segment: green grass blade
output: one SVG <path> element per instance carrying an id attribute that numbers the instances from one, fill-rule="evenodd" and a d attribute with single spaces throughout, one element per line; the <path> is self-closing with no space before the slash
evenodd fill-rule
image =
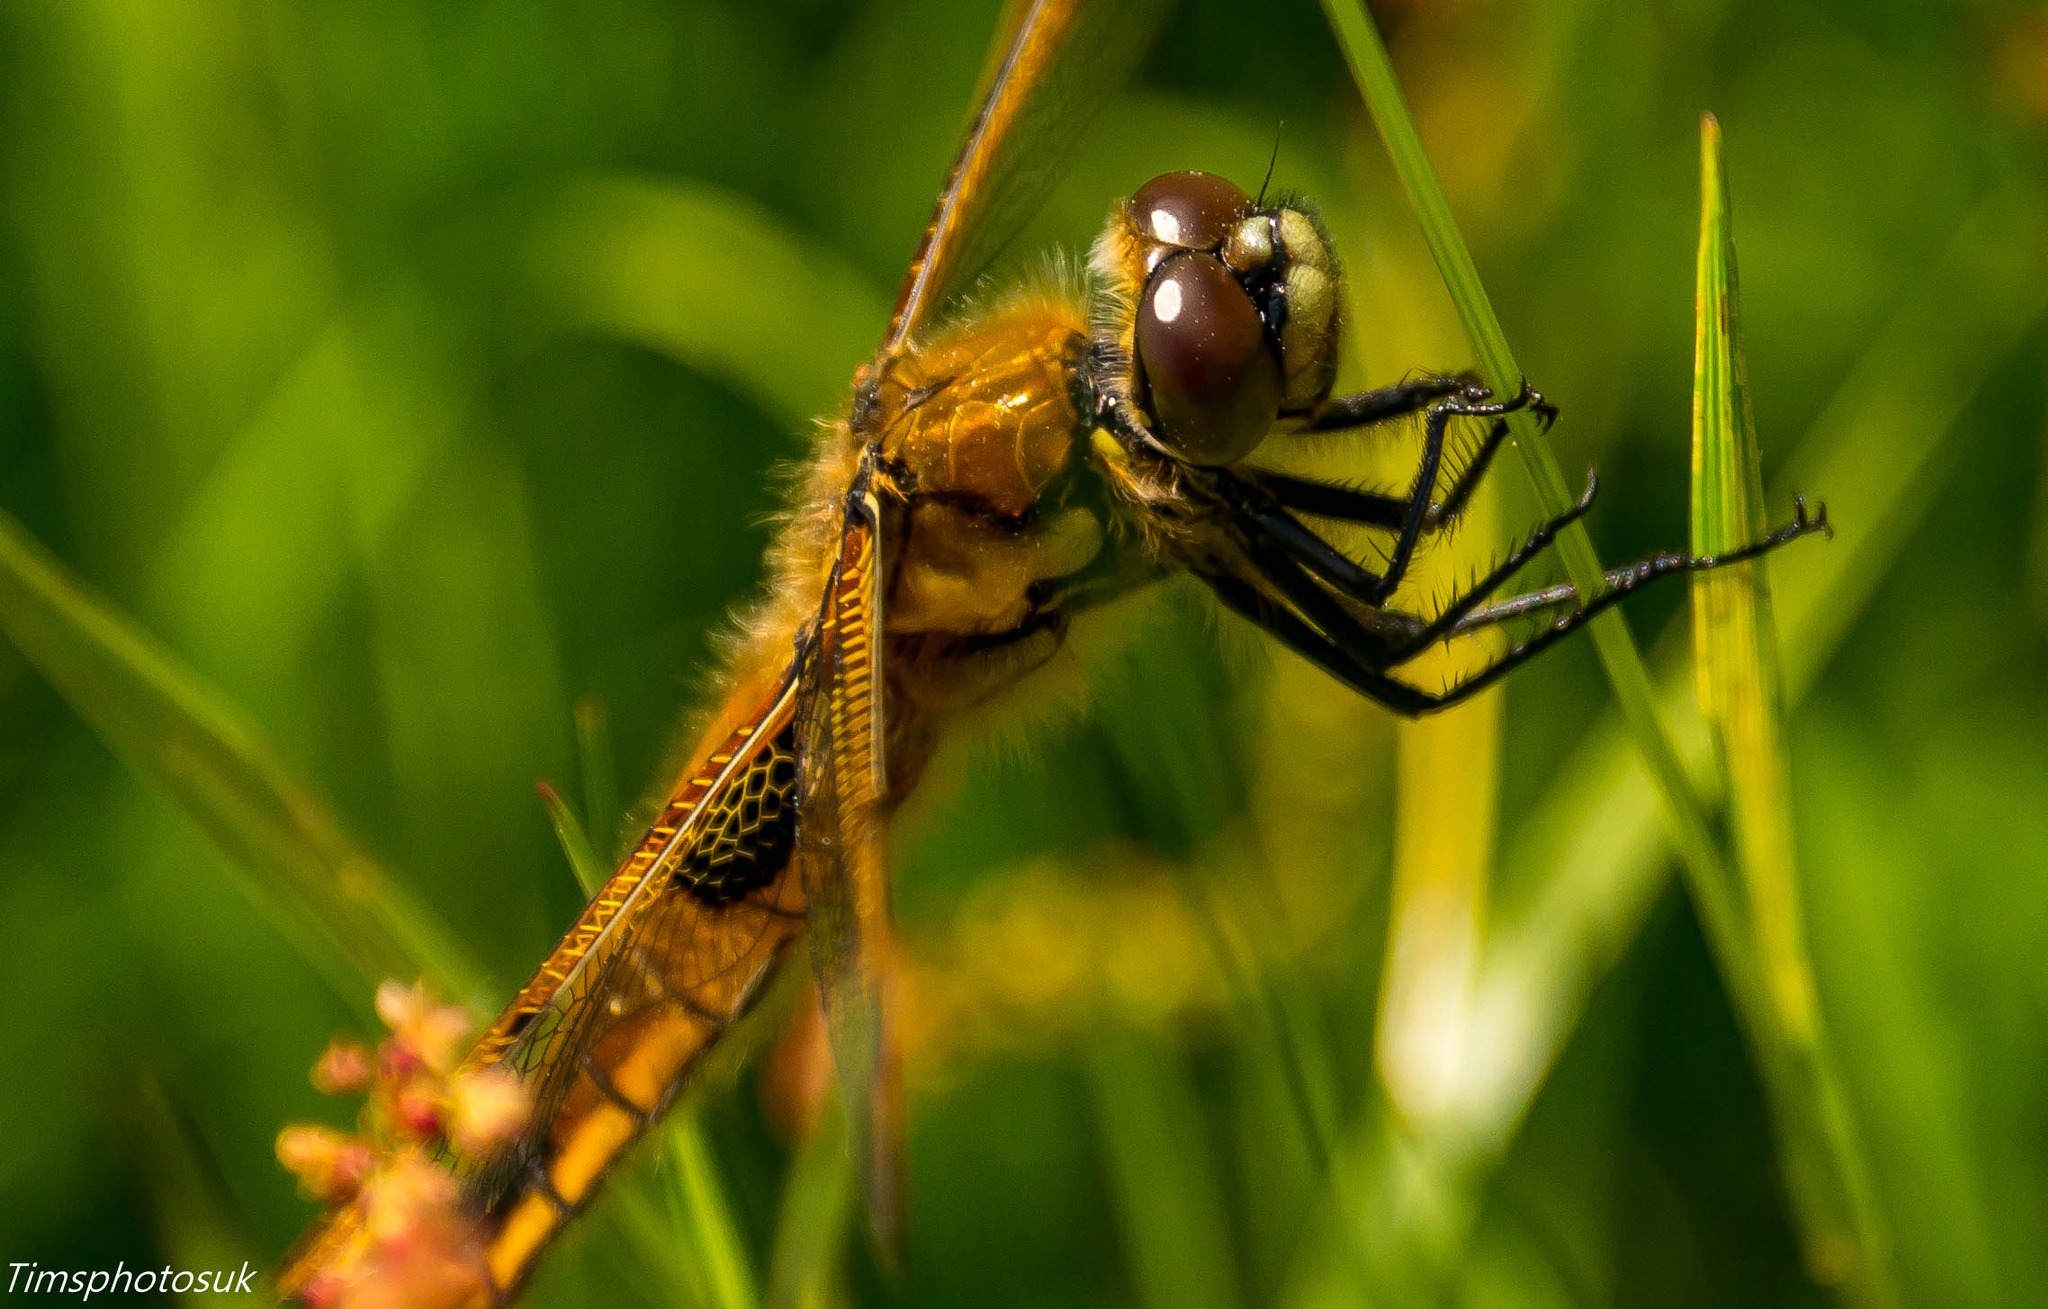
<path id="1" fill-rule="evenodd" d="M 586 833 L 594 843 L 591 847 L 597 855 L 607 858 L 618 853 L 614 836 L 622 810 L 609 729 L 608 709 L 602 698 L 590 694 L 579 699 L 573 710 L 581 773 Z"/>
<path id="2" fill-rule="evenodd" d="M 1374 1060 L 1387 1096 L 1402 1120 L 1419 1126 L 1456 1111 L 1464 1092 L 1463 1051 L 1469 1046 L 1472 994 L 1486 938 L 1498 814 L 1503 698 L 1498 686 L 1445 713 L 1397 725 L 1394 858 Z M 1411 585 L 1415 595 L 1435 595 L 1487 566 L 1481 554 L 1496 538 L 1491 488 L 1481 489 L 1468 530 L 1432 553 Z M 1426 680 L 1435 670 L 1447 679 L 1471 672 L 1488 654 L 1468 643 L 1429 652 L 1416 664 Z"/>
<path id="3" fill-rule="evenodd" d="M 262 1269 L 264 1254 L 245 1235 L 234 1201 L 222 1183 L 220 1160 L 210 1152 L 189 1108 L 176 1102 L 161 1081 L 146 1069 L 140 1072 L 133 1090 L 123 1106 L 140 1171 L 139 1181 L 151 1200 L 153 1234 L 160 1248 L 188 1269 L 240 1269 L 247 1263 Z"/>
<path id="4" fill-rule="evenodd" d="M 696 1113 L 687 1108 L 676 1114 L 664 1129 L 664 1142 L 672 1172 L 671 1210 L 676 1226 L 689 1237 L 690 1248 L 699 1266 L 708 1304 L 715 1309 L 755 1309 L 761 1302 L 759 1289 L 721 1176 Z"/>
<path id="5" fill-rule="evenodd" d="M 1838 535 L 1826 547 L 1793 552 L 1774 563 L 1774 610 L 1782 634 L 1786 695 L 1795 704 L 1831 659 L 1954 471 L 1962 416 L 1996 370 L 2048 314 L 2048 257 L 2033 236 L 2048 219 L 2048 195 L 2025 189 L 1996 192 L 1968 216 L 1852 369 L 1818 420 L 1794 446 L 1788 484 L 1824 488 Z M 1662 885 L 1668 857 L 1650 810 L 1654 801 L 1622 725 L 1610 719 L 1594 730 L 1503 847 L 1512 853 L 1503 880 L 1534 892 L 1499 909 L 1481 1005 L 1495 1012 L 1489 1042 L 1499 1066 L 1494 1085 L 1474 1100 L 1488 1135 L 1503 1133 L 1519 1118 L 1557 1057 L 1592 989 L 1626 949 Z M 1665 677 L 1665 714 L 1675 727 L 1698 786 L 1715 786 L 1706 730 L 1689 687 Z M 1677 656 L 1680 642 L 1665 639 L 1659 654 Z"/>
<path id="6" fill-rule="evenodd" d="M 1856 363 L 1789 460 L 1789 483 L 1826 488 L 1838 536 L 1827 548 L 1791 553 L 1774 562 L 1774 610 L 1783 634 L 1787 702 L 1798 703 L 1860 618 L 1887 572 L 1962 461 L 1949 456 L 1965 436 L 1959 421 L 1998 368 L 2048 315 L 2048 255 L 2033 237 L 2048 220 L 2048 193 L 2023 185 L 1993 192 L 1965 218 Z M 1624 725 L 1611 717 L 1595 728 L 1507 839 L 1502 884 L 1532 889 L 1498 905 L 1477 992 L 1466 1122 L 1446 1125 L 1429 1156 L 1399 1147 L 1390 1131 L 1365 1132 L 1354 1174 L 1415 1179 L 1376 1219 L 1375 1245 L 1394 1259 L 1438 1248 L 1446 1206 L 1485 1185 L 1565 1048 L 1594 992 L 1636 938 L 1671 866 L 1651 787 Z M 1663 706 L 1699 788 L 1718 799 L 1709 735 L 1687 677 L 1674 676 L 1689 633 L 1669 629 L 1658 643 Z M 1987 1219 L 1979 1206 L 1963 1203 L 1957 1221 L 1977 1231 Z"/>
<path id="7" fill-rule="evenodd" d="M 469 997 L 484 995 L 483 972 L 434 917 L 357 848 L 322 802 L 292 775 L 228 702 L 127 617 L 90 592 L 12 518 L 0 513 L 0 628 L 131 770 L 173 797 L 232 863 L 275 923 L 342 994 L 361 1004 L 377 979 L 426 977 L 449 993 Z"/>
<path id="8" fill-rule="evenodd" d="M 1764 568 L 1761 560 L 1694 577 L 1692 587 L 1697 688 L 1703 713 L 1716 738 L 1734 826 L 1748 915 L 1774 1026 L 1790 1042 L 1809 1040 L 1815 1021 L 1814 985 L 1800 921 L 1782 725 L 1782 682 Z M 1759 447 L 1749 395 L 1731 222 L 1718 125 L 1710 114 L 1703 119 L 1693 438 L 1692 549 L 1703 554 L 1725 553 L 1759 537 L 1766 529 Z"/>
<path id="9" fill-rule="evenodd" d="M 1868 1165 L 1855 1136 L 1822 1025 L 1801 915 L 1783 719 L 1783 684 L 1763 560 L 1694 577 L 1693 606 L 1698 691 L 1725 791 L 1747 918 L 1739 948 L 1755 958 L 1761 1009 L 1747 1016 L 1774 1109 L 1787 1177 L 1802 1222 L 1808 1271 L 1863 1304 L 1895 1304 L 1883 1227 L 1872 1197 Z M 1731 213 L 1718 123 L 1710 114 L 1702 122 L 1691 547 L 1698 554 L 1724 553 L 1756 539 L 1766 530 L 1759 444 L 1749 394 Z"/>
<path id="10" fill-rule="evenodd" d="M 586 897 L 595 896 L 611 875 L 611 871 L 594 851 L 584 827 L 574 812 L 553 786 L 543 782 L 537 789 L 541 800 L 579 886 Z"/>
<path id="11" fill-rule="evenodd" d="M 677 1106 L 656 1130 L 660 1138 L 660 1168 L 638 1168 L 614 1184 L 619 1194 L 609 1210 L 639 1262 L 682 1302 L 703 1309 L 756 1309 L 762 1302 L 732 1206 L 694 1106 Z"/>
<path id="12" fill-rule="evenodd" d="M 1524 381 L 1398 86 L 1385 46 L 1360 0 L 1323 0 L 1323 7 L 1379 131 L 1473 347 L 1481 376 L 1497 394 L 1513 395 Z M 1714 932 L 1733 932 L 1739 911 L 1729 892 L 1734 877 L 1712 835 L 1706 811 L 1659 712 L 1647 668 L 1620 612 L 1611 610 L 1590 623 L 1592 641 L 1644 763 L 1651 774 L 1700 915 Z M 1573 497 L 1536 419 L 1525 411 L 1509 416 L 1510 427 L 1539 504 L 1546 516 L 1563 513 Z M 1583 596 L 1604 589 L 1604 570 L 1582 525 L 1574 523 L 1558 536 L 1556 548 L 1568 574 Z M 1748 986 L 1746 979 L 1729 978 L 1732 990 Z"/>
<path id="13" fill-rule="evenodd" d="M 1170 1058 L 1155 1042 L 1124 1031 L 1109 1031 L 1093 1041 L 1089 1069 L 1100 1138 L 1138 1304 L 1154 1309 L 1231 1309 L 1240 1302 L 1228 1214 L 1212 1162 L 1198 1099 Z"/>
<path id="14" fill-rule="evenodd" d="M 1502 884 L 1529 889 L 1499 904 L 1478 990 L 1466 1121 L 1446 1126 L 1427 1165 L 1368 1123 L 1353 1172 L 1362 1177 L 1414 1175 L 1414 1185 L 1379 1218 L 1371 1239 L 1379 1249 L 1432 1245 L 1444 1206 L 1483 1186 L 1505 1153 L 1596 989 L 1635 939 L 1669 871 L 1671 824 L 1658 822 L 1659 784 L 1646 774 L 1635 722 L 1610 718 L 1593 731 L 1506 840 Z M 1788 484 L 1825 489 L 1839 532 L 1834 544 L 1780 560 L 1777 594 L 1788 696 L 1799 699 L 1838 649 L 1959 462 L 1949 456 L 1962 438 L 1959 420 L 1992 375 L 2048 313 L 2048 268 L 2036 239 L 2048 202 L 2038 187 L 2016 183 L 1991 194 L 1961 223 L 1899 309 L 1885 323 L 1787 463 Z M 1662 713 L 1677 738 L 1696 793 L 1716 799 L 1706 733 L 1689 687 L 1669 675 L 1661 680 Z M 1659 652 L 1675 656 L 1677 642 L 1664 640 Z"/>
<path id="15" fill-rule="evenodd" d="M 854 1171 L 843 1109 L 836 1095 L 827 1095 L 815 1125 L 799 1147 L 785 1183 L 772 1254 L 767 1303 L 774 1309 L 825 1309 L 843 1302 L 841 1259 L 854 1209 Z"/>

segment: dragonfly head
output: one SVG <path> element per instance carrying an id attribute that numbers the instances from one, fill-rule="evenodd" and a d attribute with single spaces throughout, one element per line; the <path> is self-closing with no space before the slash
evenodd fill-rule
<path id="1" fill-rule="evenodd" d="M 1250 453 L 1279 419 L 1310 413 L 1328 397 L 1334 380 L 1339 332 L 1338 270 L 1330 242 L 1316 217 L 1288 202 L 1262 206 L 1225 178 L 1193 171 L 1164 174 L 1150 181 L 1118 207 L 1095 253 L 1096 266 L 1127 310 L 1114 328 L 1131 366 L 1130 397 L 1150 419 L 1154 436 L 1173 454 L 1192 463 L 1213 466 L 1232 463 Z"/>

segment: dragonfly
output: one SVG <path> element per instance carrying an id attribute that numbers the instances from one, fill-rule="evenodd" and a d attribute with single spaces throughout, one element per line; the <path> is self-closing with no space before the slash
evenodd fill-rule
<path id="1" fill-rule="evenodd" d="M 1346 688 L 1403 715 L 1425 715 L 1468 698 L 1656 578 L 1735 564 L 1826 526 L 1824 507 L 1720 557 L 1667 553 L 1615 570 L 1591 596 L 1568 584 L 1502 597 L 1510 580 L 1592 505 L 1596 484 L 1433 613 L 1407 613 L 1394 600 L 1417 549 L 1455 523 L 1508 435 L 1508 413 L 1556 414 L 1532 388 L 1498 397 L 1469 376 L 1421 374 L 1379 389 L 1336 395 L 1343 290 L 1330 232 L 1303 201 L 1269 201 L 1206 172 L 1167 173 L 1114 204 L 1082 284 L 963 298 L 1046 195 L 1066 144 L 1142 58 L 1166 0 L 1028 0 L 1006 11 L 975 114 L 910 265 L 877 354 L 855 370 L 846 410 L 823 430 L 795 503 L 767 557 L 767 596 L 751 609 L 698 747 L 645 835 L 467 1057 L 466 1068 L 514 1070 L 531 1090 L 533 1115 L 514 1141 L 458 1165 L 464 1205 L 480 1231 L 489 1304 L 515 1297 L 550 1244 L 596 1195 L 605 1176 L 657 1122 L 790 957 L 807 950 L 877 1229 L 900 1231 L 902 1090 L 891 1027 L 887 832 L 937 743 L 981 707 L 1053 675 L 1075 625 L 1141 589 L 1184 574 Z M 1290 438 L 1420 424 L 1421 454 L 1407 488 L 1387 493 L 1289 475 L 1255 457 Z M 1495 629 L 1512 637 L 1455 685 L 1430 687 L 1402 674 L 1426 650 Z M 315 1224 L 279 1278 L 286 1295 L 300 1292 L 365 1220 L 344 1205 Z M 1330 524 L 1379 533 L 1385 548 L 1369 563 L 1330 543 Z M 1445 451 L 1459 420 L 1484 421 L 1486 433 L 1460 467 Z"/>

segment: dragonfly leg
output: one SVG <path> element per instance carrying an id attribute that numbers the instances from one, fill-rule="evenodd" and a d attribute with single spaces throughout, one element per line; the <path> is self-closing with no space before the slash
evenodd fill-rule
<path id="1" fill-rule="evenodd" d="M 1458 609 L 1461 615 L 1447 625 L 1441 616 L 1424 628 L 1395 655 L 1396 664 L 1415 657 L 1436 640 L 1495 626 L 1522 616 L 1568 605 L 1569 609 L 1537 633 L 1509 649 L 1479 672 L 1446 691 L 1442 703 L 1449 704 L 1486 686 L 1568 634 L 1587 624 L 1594 616 L 1661 578 L 1708 571 L 1752 559 L 1812 533 L 1832 534 L 1824 503 L 1809 509 L 1803 497 L 1797 497 L 1794 519 L 1758 540 L 1720 555 L 1696 555 L 1668 551 L 1606 572 L 1606 589 L 1582 603 L 1574 586 L 1567 583 L 1483 606 L 1453 604 L 1446 614 Z"/>
<path id="2" fill-rule="evenodd" d="M 1569 583 L 1490 604 L 1462 603 L 1471 595 L 1483 596 L 1514 570 L 1503 565 L 1452 607 L 1458 614 L 1447 623 L 1442 615 L 1426 623 L 1407 615 L 1386 614 L 1388 618 L 1407 618 L 1418 625 L 1396 645 L 1383 634 L 1366 630 L 1293 561 L 1282 556 L 1278 566 L 1264 566 L 1262 574 L 1299 613 L 1278 604 L 1245 580 L 1227 575 L 1208 575 L 1203 578 L 1226 606 L 1248 618 L 1343 683 L 1397 713 L 1412 717 L 1443 709 L 1472 696 L 1591 620 L 1593 616 L 1660 578 L 1714 569 L 1754 558 L 1805 535 L 1830 532 L 1824 504 L 1809 509 L 1801 497 L 1793 520 L 1753 543 L 1720 555 L 1661 554 L 1607 572 L 1607 589 L 1583 604 Z M 1412 659 L 1437 640 L 1567 605 L 1573 606 L 1547 626 L 1463 680 L 1440 691 L 1427 691 L 1392 676 L 1387 670 Z M 1550 530 L 1584 510 L 1576 506 L 1550 525 Z"/>
<path id="3" fill-rule="evenodd" d="M 1379 496 L 1276 474 L 1255 475 L 1255 484 L 1235 475 L 1219 474 L 1217 484 L 1238 511 L 1299 562 L 1321 576 L 1348 598 L 1375 608 L 1383 606 L 1401 581 L 1424 531 L 1434 531 L 1462 508 L 1507 434 L 1504 424 L 1497 421 L 1472 464 L 1463 471 L 1442 503 L 1432 501 L 1441 465 L 1446 432 L 1452 418 L 1471 416 L 1500 417 L 1525 406 L 1554 414 L 1539 395 L 1525 385 L 1517 397 L 1501 402 L 1473 399 L 1471 391 L 1430 403 L 1422 455 L 1411 490 L 1403 497 Z M 1306 512 L 1379 526 L 1398 533 L 1383 573 L 1376 573 L 1341 554 L 1287 512 L 1289 499 Z"/>
<path id="4" fill-rule="evenodd" d="M 1328 432 L 1373 425 L 1421 411 L 1442 400 L 1455 400 L 1480 412 L 1493 400 L 1493 392 L 1472 373 L 1452 375 L 1420 374 L 1389 386 L 1332 398 L 1314 416 L 1305 429 L 1311 432 Z M 1516 397 L 1498 404 L 1491 412 L 1504 414 L 1525 407 L 1533 409 L 1548 428 L 1557 418 L 1557 411 L 1524 381 Z"/>
<path id="5" fill-rule="evenodd" d="M 1559 413 L 1524 381 L 1518 397 L 1491 407 L 1492 391 L 1470 373 L 1457 375 L 1422 374 L 1387 387 L 1334 398 L 1325 404 L 1305 430 L 1320 433 L 1373 425 L 1417 412 L 1448 399 L 1459 412 L 1474 414 L 1490 411 L 1500 416 L 1524 406 L 1533 410 L 1547 432 Z M 1334 519 L 1395 530 L 1401 526 L 1409 498 L 1359 492 L 1278 474 L 1264 477 L 1287 507 Z M 1509 432 L 1504 422 L 1496 421 L 1475 457 L 1457 477 L 1443 502 L 1429 506 L 1427 523 L 1431 528 L 1451 521 L 1463 507 Z"/>
<path id="6" fill-rule="evenodd" d="M 1505 418 L 1496 417 L 1491 424 L 1487 435 L 1469 463 L 1456 475 L 1448 492 L 1442 501 L 1432 506 L 1426 520 L 1426 527 L 1434 531 L 1454 521 L 1462 512 L 1509 434 L 1509 428 Z M 1554 422 L 1558 413 L 1555 408 L 1539 400 L 1533 407 L 1545 432 Z"/>
<path id="7" fill-rule="evenodd" d="M 1276 503 L 1295 512 L 1344 523 L 1393 530 L 1399 529 L 1407 504 L 1402 498 L 1285 474 L 1260 471 L 1255 476 L 1256 483 L 1270 494 Z"/>
<path id="8" fill-rule="evenodd" d="M 1355 653 L 1323 634 L 1240 578 L 1217 573 L 1203 579 L 1226 607 L 1244 616 L 1345 685 L 1394 712 L 1410 717 L 1420 716 L 1438 707 L 1432 695 L 1393 678 L 1360 660 Z"/>
<path id="9" fill-rule="evenodd" d="M 1475 400 L 1490 399 L 1490 393 L 1474 375 L 1420 374 L 1386 387 L 1330 398 L 1307 425 L 1307 431 L 1318 432 L 1336 431 L 1377 424 L 1418 412 L 1436 401 L 1462 393 Z"/>
<path id="10" fill-rule="evenodd" d="M 1380 628 L 1394 627 L 1395 632 L 1369 629 L 1324 587 L 1323 582 L 1355 601 L 1376 582 L 1370 572 L 1341 554 L 1285 512 L 1248 504 L 1245 543 L 1250 559 L 1267 582 L 1312 624 L 1348 647 L 1354 660 L 1373 669 L 1399 663 L 1456 629 L 1456 625 L 1553 541 L 1559 531 L 1591 509 L 1598 481 L 1589 471 L 1586 492 L 1570 509 L 1543 524 L 1474 586 L 1456 598 L 1444 612 L 1429 620 L 1395 611 L 1380 611 Z"/>
<path id="11" fill-rule="evenodd" d="M 1552 544 L 1558 534 L 1589 511 L 1598 493 L 1598 475 L 1589 468 L 1584 491 L 1573 505 L 1540 525 L 1483 576 L 1457 595 L 1433 618 L 1418 626 L 1396 654 L 1396 662 L 1407 658 L 1448 635 L 1465 629 L 1460 625 L 1525 566 Z M 1523 612 L 1539 610 L 1546 605 L 1525 605 Z M 1502 621 L 1510 615 L 1505 613 L 1493 621 Z M 1569 598 L 1577 598 L 1574 590 Z"/>
<path id="12" fill-rule="evenodd" d="M 1409 505 L 1409 499 L 1286 474 L 1260 471 L 1255 479 L 1284 507 L 1299 513 L 1354 525 L 1399 530 Z M 1427 506 L 1422 529 L 1427 533 L 1443 529 L 1460 515 L 1509 433 L 1505 420 L 1496 418 L 1470 462 L 1457 474 L 1444 498 Z"/>
<path id="13" fill-rule="evenodd" d="M 1268 611 L 1301 621 L 1343 651 L 1346 661 L 1360 670 L 1376 671 L 1396 661 L 1398 646 L 1407 644 L 1408 631 L 1399 627 L 1391 634 L 1374 630 L 1315 574 L 1321 570 L 1305 566 L 1288 543 L 1257 530 L 1246 533 L 1243 543 L 1250 562 L 1260 578 L 1285 605 L 1275 606 L 1267 595 L 1236 578 Z M 1330 550 L 1336 562 L 1357 569 L 1356 565 Z M 1260 615 L 1232 605 L 1262 623 Z M 1203 574 L 1214 587 L 1216 574 Z M 1307 540 L 1321 544 L 1311 533 Z M 1291 527 L 1304 532 L 1296 522 Z"/>

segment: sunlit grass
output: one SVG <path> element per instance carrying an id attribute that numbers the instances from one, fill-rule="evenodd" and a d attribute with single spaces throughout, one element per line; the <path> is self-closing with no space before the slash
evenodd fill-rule
<path id="1" fill-rule="evenodd" d="M 1764 559 L 1694 577 L 1693 590 L 1697 682 L 1702 710 L 1714 739 L 1742 883 L 1731 892 L 1748 910 L 1737 938 L 1716 942 L 1724 955 L 1738 951 L 1756 961 L 1746 973 L 1761 984 L 1742 1001 L 1777 1118 L 1786 1179 L 1802 1217 L 1808 1266 L 1819 1281 L 1840 1285 L 1858 1304 L 1889 1305 L 1899 1301 L 1889 1265 L 1889 1237 L 1875 1208 L 1871 1178 L 1827 1039 L 1806 942 L 1789 788 L 1782 677 Z M 1749 391 L 1731 207 L 1719 125 L 1710 115 L 1703 120 L 1694 403 L 1692 549 L 1705 555 L 1726 554 L 1767 531 L 1761 472 L 1762 458 Z"/>
<path id="2" fill-rule="evenodd" d="M 1525 380 L 1506 339 L 1399 88 L 1384 43 L 1359 0 L 1324 0 L 1324 7 L 1475 351 L 1480 375 L 1497 395 L 1515 395 Z M 1733 878 L 1711 832 L 1707 809 L 1695 790 L 1657 708 L 1648 670 L 1623 615 L 1612 609 L 1590 623 L 1591 638 L 1646 767 L 1652 775 L 1702 918 L 1731 928 L 1737 912 L 1727 893 Z M 1544 515 L 1559 516 L 1573 504 L 1573 495 L 1536 417 L 1524 409 L 1508 417 L 1515 444 Z M 1592 596 L 1604 589 L 1604 570 L 1582 523 L 1572 523 L 1557 537 L 1556 552 L 1581 595 Z"/>
<path id="3" fill-rule="evenodd" d="M 1841 1283 L 1859 1303 L 1886 1304 L 1897 1298 L 1884 1265 L 1884 1237 L 1839 1082 L 1820 1033 L 1812 977 L 1800 933 L 1785 782 L 1775 642 L 1761 585 L 1741 576 L 1702 589 L 1701 689 L 1727 758 L 1743 760 L 1705 793 L 1730 795 L 1736 846 L 1733 860 L 1722 851 L 1706 819 L 1705 800 L 1657 713 L 1646 669 L 1624 629 L 1600 647 L 1637 749 L 1648 763 L 1678 841 L 1694 896 L 1736 1002 L 1758 1026 L 1759 1057 L 1776 1094 L 1789 1178 L 1806 1225 L 1810 1266 L 1821 1280 Z M 1695 550 L 1706 552 L 1731 548 L 1765 531 L 1753 423 L 1748 417 L 1718 134 L 1710 128 L 1703 180 Z M 1520 378 L 1402 100 L 1381 42 L 1361 8 L 1335 1 L 1326 6 L 1480 359 L 1482 374 L 1498 392 Z M 1531 421 L 1516 433 L 1543 506 L 1553 513 L 1565 504 L 1563 481 Z M 1580 531 L 1560 552 L 1582 594 L 1597 588 L 1599 566 Z M 1445 1185 L 1469 1186 L 1454 1155 L 1442 1161 Z M 1510 938 L 1502 955 L 1512 959 L 1521 943 Z M 1524 975 L 1521 986 L 1546 984 Z"/>

